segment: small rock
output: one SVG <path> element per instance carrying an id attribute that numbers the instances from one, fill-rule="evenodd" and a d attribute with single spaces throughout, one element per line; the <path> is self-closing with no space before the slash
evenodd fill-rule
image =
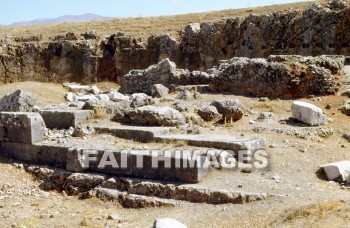
<path id="1" fill-rule="evenodd" d="M 46 219 L 50 217 L 50 215 L 48 214 L 43 214 L 39 216 L 41 217 L 39 218 Z"/>
<path id="2" fill-rule="evenodd" d="M 308 124 L 312 126 L 316 126 L 321 125 L 327 123 L 327 119 L 320 108 L 314 105 L 304 102 L 299 101 L 295 101 L 292 105 L 292 117 L 304 123 Z"/>
<path id="3" fill-rule="evenodd" d="M 108 95 L 106 94 L 100 94 L 96 96 L 100 101 L 109 101 L 110 99 Z"/>
<path id="4" fill-rule="evenodd" d="M 258 100 L 262 102 L 265 102 L 271 100 L 269 98 L 265 97 L 260 97 Z"/>
<path id="5" fill-rule="evenodd" d="M 327 104 L 325 107 L 325 109 L 329 109 L 328 110 L 332 108 L 332 105 L 331 104 Z"/>
<path id="6" fill-rule="evenodd" d="M 264 112 L 260 113 L 257 119 L 257 120 L 262 121 L 266 121 L 268 122 L 276 119 L 275 115 L 271 112 Z"/>
<path id="7" fill-rule="evenodd" d="M 298 150 L 301 152 L 304 153 L 308 152 L 307 151 L 307 149 L 306 148 L 302 148 Z"/>
<path id="8" fill-rule="evenodd" d="M 107 94 L 110 100 L 115 101 L 113 102 L 125 101 L 129 100 L 129 97 L 122 94 L 114 90 L 109 90 L 108 94 Z"/>
<path id="9" fill-rule="evenodd" d="M 71 102 L 73 102 L 75 97 L 75 96 L 72 92 L 68 92 L 65 96 L 66 101 Z"/>
<path id="10" fill-rule="evenodd" d="M 208 107 L 204 107 L 198 110 L 198 112 L 197 112 L 200 117 L 205 121 L 211 121 L 215 119 L 219 116 L 219 113 L 217 109 L 215 108 L 217 107 L 211 106 L 206 106 Z"/>
<path id="11" fill-rule="evenodd" d="M 331 181 L 343 182 L 347 180 L 349 176 L 350 170 L 350 161 L 342 161 L 340 162 L 336 162 L 321 166 L 321 168 L 324 172 L 325 173 L 328 180 Z"/>
<path id="12" fill-rule="evenodd" d="M 93 85 L 95 86 L 90 86 L 87 92 L 97 95 L 101 92 L 100 91 L 97 87 L 98 86 Z"/>
<path id="13" fill-rule="evenodd" d="M 151 93 L 152 97 L 160 98 L 168 95 L 169 93 L 169 89 L 163 85 L 161 84 L 154 84 L 151 89 Z"/>
<path id="14" fill-rule="evenodd" d="M 273 148 L 275 148 L 279 146 L 276 144 L 272 144 L 268 147 Z"/>
<path id="15" fill-rule="evenodd" d="M 187 228 L 187 226 L 176 220 L 171 218 L 163 218 L 161 219 L 157 219 L 154 223 L 153 228 Z"/>
<path id="16" fill-rule="evenodd" d="M 152 126 L 178 126 L 186 124 L 186 119 L 184 115 L 178 111 L 169 107 L 144 106 L 145 107 L 139 107 L 135 109 L 125 111 L 125 116 L 120 120 L 124 123 L 131 123 L 135 125 Z"/>
<path id="17" fill-rule="evenodd" d="M 195 92 L 194 95 L 194 99 L 198 100 L 202 99 L 202 97 L 200 93 L 199 92 Z"/>
<path id="18" fill-rule="evenodd" d="M 84 95 L 82 96 L 78 96 L 77 95 L 76 100 L 84 102 L 89 102 L 94 100 L 97 101 L 98 99 L 96 96 L 92 95 Z"/>
<path id="19" fill-rule="evenodd" d="M 350 116 L 350 100 L 348 100 L 339 108 L 337 109 L 339 110 L 344 114 Z"/>
<path id="20" fill-rule="evenodd" d="M 350 132 L 346 133 L 344 133 L 343 136 L 343 138 L 349 141 L 350 143 Z"/>
<path id="21" fill-rule="evenodd" d="M 117 220 L 119 219 L 119 215 L 117 214 L 112 214 L 107 216 L 109 217 L 106 219 Z"/>
<path id="22" fill-rule="evenodd" d="M 8 94 L 2 98 L 0 100 L 0 111 L 7 112 L 29 112 L 33 111 L 33 107 L 35 106 L 37 100 L 38 99 L 31 94 L 23 90 L 18 90 L 11 94 Z"/>
<path id="23" fill-rule="evenodd" d="M 250 124 L 254 124 L 257 123 L 253 120 L 250 120 L 249 123 Z"/>
<path id="24" fill-rule="evenodd" d="M 192 98 L 192 94 L 187 90 L 184 90 L 180 92 L 179 93 L 175 98 L 177 99 L 184 100 L 190 100 Z"/>
<path id="25" fill-rule="evenodd" d="M 84 126 L 82 127 L 77 127 L 72 134 L 73 137 L 84 137 L 88 135 L 92 135 L 95 134 L 95 129 L 93 127 L 89 126 Z"/>
<path id="26" fill-rule="evenodd" d="M 174 108 L 180 112 L 192 112 L 196 109 L 195 108 L 193 105 L 185 103 L 177 103 Z"/>
<path id="27" fill-rule="evenodd" d="M 130 106 L 133 108 L 135 108 L 148 105 L 154 104 L 155 102 L 151 97 L 143 93 L 135 93 L 130 96 L 130 100 L 132 101 Z"/>

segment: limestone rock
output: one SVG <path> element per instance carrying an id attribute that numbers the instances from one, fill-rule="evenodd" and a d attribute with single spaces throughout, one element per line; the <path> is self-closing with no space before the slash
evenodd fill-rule
<path id="1" fill-rule="evenodd" d="M 155 84 L 161 84 L 169 88 L 171 84 L 181 84 L 186 83 L 187 77 L 188 79 L 191 73 L 187 70 L 177 69 L 175 63 L 170 61 L 169 59 L 165 59 L 157 64 L 151 66 L 144 70 L 133 70 L 124 76 L 124 83 L 121 89 L 122 93 L 133 93 L 142 92 L 147 94 L 151 94 L 152 86 Z"/>
<path id="2" fill-rule="evenodd" d="M 134 108 L 143 106 L 150 105 L 155 103 L 153 99 L 149 96 L 143 93 L 135 93 L 130 96 L 131 103 L 131 107 Z"/>
<path id="3" fill-rule="evenodd" d="M 117 102 L 127 100 L 129 100 L 129 97 L 122 94 L 114 90 L 109 90 L 107 95 L 108 95 L 110 100 Z"/>
<path id="4" fill-rule="evenodd" d="M 188 90 L 184 90 L 180 92 L 179 92 L 177 96 L 174 98 L 181 100 L 190 100 L 192 97 L 191 91 L 190 93 Z"/>
<path id="5" fill-rule="evenodd" d="M 89 126 L 85 126 L 81 127 L 77 127 L 74 131 L 72 135 L 74 137 L 83 137 L 88 135 L 92 135 L 95 134 L 95 129 L 93 127 Z"/>
<path id="6" fill-rule="evenodd" d="M 222 114 L 223 115 L 223 119 L 225 123 L 231 123 L 232 121 L 236 121 L 240 120 L 243 116 L 244 115 L 243 111 L 240 107 L 236 106 L 226 106 Z"/>
<path id="7" fill-rule="evenodd" d="M 131 107 L 130 106 L 131 101 L 127 100 L 117 102 L 107 101 L 92 100 L 87 102 L 86 102 L 82 108 L 84 110 L 94 110 L 95 114 L 98 108 L 103 108 L 106 110 L 106 114 L 111 115 L 115 115 L 118 113 L 124 115 L 124 110 L 125 110 Z"/>
<path id="8" fill-rule="evenodd" d="M 169 107 L 144 106 L 135 109 L 126 111 L 124 118 L 121 120 L 126 123 L 131 123 L 136 125 L 153 126 L 177 126 L 182 125 L 186 123 L 185 117 L 181 113 L 176 110 Z"/>
<path id="9" fill-rule="evenodd" d="M 350 116 L 350 100 L 347 100 L 342 106 L 337 109 L 339 110 L 344 114 Z"/>
<path id="10" fill-rule="evenodd" d="M 260 113 L 257 119 L 257 120 L 265 122 L 265 121 L 268 122 L 275 120 L 276 120 L 276 119 L 275 115 L 271 112 L 264 112 Z"/>
<path id="11" fill-rule="evenodd" d="M 333 181 L 344 182 L 348 180 L 350 171 L 350 161 L 342 161 L 340 162 L 336 162 L 321 166 L 321 168 L 324 172 L 325 173 L 327 178 L 329 181 Z"/>
<path id="12" fill-rule="evenodd" d="M 167 34 L 145 38 L 138 38 L 118 32 L 107 38 L 100 39 L 95 31 L 83 33 L 82 38 L 72 34 L 61 35 L 47 42 L 37 42 L 44 38 L 39 35 L 25 35 L 18 37 L 5 37 L 0 44 L 0 75 L 7 75 L 1 78 L 1 82 L 6 83 L 29 80 L 47 81 L 48 78 L 55 82 L 72 81 L 93 83 L 97 77 L 100 80 L 117 81 L 125 87 L 128 93 L 143 92 L 150 94 L 150 87 L 154 84 L 161 83 L 167 87 L 171 84 L 190 84 L 194 82 L 189 74 L 175 70 L 169 74 L 156 74 L 154 80 L 151 73 L 132 69 L 145 69 L 153 64 L 157 64 L 160 59 L 168 58 L 175 62 L 179 68 L 192 70 L 211 70 L 210 79 L 213 75 L 215 89 L 220 90 L 219 85 L 231 84 L 224 86 L 222 90 L 249 95 L 290 96 L 294 97 L 317 93 L 334 93 L 333 78 L 328 76 L 330 71 L 334 76 L 341 71 L 342 57 L 333 55 L 349 55 L 347 42 L 349 35 L 347 28 L 349 19 L 349 5 L 344 1 L 336 0 L 328 3 L 312 5 L 304 11 L 294 10 L 264 14 L 251 14 L 246 17 L 231 17 L 213 22 L 193 23 L 184 27 L 177 40 Z M 303 56 L 289 60 L 277 61 L 278 57 L 267 59 L 267 69 L 263 70 L 266 66 L 246 67 L 246 73 L 237 75 L 233 74 L 227 79 L 220 73 L 223 68 L 210 69 L 220 64 L 220 60 L 235 57 L 262 58 L 276 53 L 283 54 L 299 54 Z M 253 58 L 254 65 L 260 65 L 257 60 Z M 322 53 L 330 55 L 321 58 Z M 289 75 L 284 75 L 285 70 L 289 71 Z M 308 55 L 317 57 L 304 58 Z M 318 68 L 328 69 L 328 71 L 317 69 Z M 271 87 L 275 89 L 269 91 Z M 313 65 L 318 67 L 309 67 Z M 286 69 L 282 65 L 286 65 Z"/>
<path id="13" fill-rule="evenodd" d="M 205 121 L 211 121 L 215 119 L 219 116 L 219 113 L 216 107 L 214 106 L 206 106 L 208 107 L 204 107 L 198 110 L 198 115 Z"/>
<path id="14" fill-rule="evenodd" d="M 180 112 L 193 112 L 195 110 L 195 106 L 192 105 L 187 103 L 179 103 L 175 104 L 175 109 L 179 111 Z"/>
<path id="15" fill-rule="evenodd" d="M 97 95 L 101 92 L 100 91 L 97 86 L 93 85 L 95 86 L 90 86 L 87 91 L 87 92 Z"/>
<path id="16" fill-rule="evenodd" d="M 119 215 L 117 214 L 112 214 L 108 215 L 107 219 L 116 220 L 120 219 L 119 218 Z"/>
<path id="17" fill-rule="evenodd" d="M 336 72 L 340 71 L 335 63 L 334 69 L 332 64 L 333 57 L 311 57 L 291 56 L 287 57 L 283 56 L 273 56 L 266 59 L 260 58 L 252 59 L 236 57 L 228 61 L 223 61 L 215 73 L 216 76 L 211 84 L 211 88 L 215 91 L 224 92 L 222 91 L 231 92 L 238 95 L 244 95 L 275 98 L 278 97 L 303 97 L 312 94 L 334 94 L 337 89 L 334 74 L 332 71 Z"/>
<path id="18" fill-rule="evenodd" d="M 193 125 L 202 126 L 204 122 L 202 118 L 198 115 L 194 113 L 183 113 L 186 119 L 186 122 L 191 126 Z"/>
<path id="19" fill-rule="evenodd" d="M 212 101 L 210 105 L 213 106 L 215 106 L 217 108 L 218 112 L 222 114 L 225 110 L 225 108 L 229 106 L 233 106 L 240 107 L 241 105 L 240 101 L 237 99 L 225 99 L 223 100 L 216 100 Z"/>
<path id="20" fill-rule="evenodd" d="M 81 34 L 84 38 L 85 39 L 96 39 L 98 38 L 97 33 L 95 30 L 90 30 L 92 31 L 88 31 Z"/>
<path id="21" fill-rule="evenodd" d="M 154 84 L 152 87 L 151 94 L 152 92 L 152 97 L 155 97 L 160 98 L 165 96 L 168 95 L 169 91 L 169 89 L 161 84 Z"/>
<path id="22" fill-rule="evenodd" d="M 65 184 L 64 182 L 64 186 L 66 190 L 69 194 L 70 194 L 74 195 L 83 192 L 88 191 L 93 188 L 100 184 L 104 181 L 106 180 L 106 176 L 102 174 L 89 174 L 79 173 L 75 173 L 67 177 Z"/>
<path id="23" fill-rule="evenodd" d="M 180 222 L 174 219 L 170 218 L 163 218 L 161 219 L 157 219 L 154 223 L 153 228 L 187 228 L 187 226 Z"/>
<path id="24" fill-rule="evenodd" d="M 65 96 L 66 101 L 71 102 L 73 102 L 75 100 L 75 96 L 72 92 L 68 92 Z"/>
<path id="25" fill-rule="evenodd" d="M 294 118 L 304 123 L 308 124 L 312 126 L 316 126 L 321 125 L 327 123 L 327 119 L 320 108 L 314 105 L 304 102 L 299 101 L 295 101 L 292 105 L 292 118 Z"/>
<path id="26" fill-rule="evenodd" d="M 102 101 L 109 101 L 110 99 L 108 95 L 106 94 L 100 94 L 96 96 L 96 98 Z"/>
<path id="27" fill-rule="evenodd" d="M 223 116 L 224 123 L 230 122 L 228 123 L 230 123 L 233 121 L 237 121 L 241 119 L 243 117 L 244 113 L 243 109 L 241 108 L 241 104 L 239 100 L 237 99 L 226 99 L 222 100 L 215 100 L 211 102 L 211 105 L 217 108 L 218 112 L 222 114 Z"/>
<path id="28" fill-rule="evenodd" d="M 23 90 L 18 90 L 11 94 L 8 94 L 2 98 L 1 97 L 0 104 L 0 111 L 13 112 L 31 112 L 36 103 L 37 99 L 30 93 L 27 92 Z"/>
<path id="29" fill-rule="evenodd" d="M 200 93 L 199 92 L 195 92 L 194 97 L 193 95 L 194 99 L 198 100 L 202 99 L 202 97 Z"/>
<path id="30" fill-rule="evenodd" d="M 87 92 L 90 88 L 90 86 L 80 85 L 72 84 L 68 84 L 68 85 L 64 83 L 63 86 L 68 88 L 70 92 L 75 93 L 82 93 Z"/>
<path id="31" fill-rule="evenodd" d="M 76 99 L 77 101 L 88 102 L 95 100 L 99 100 L 98 99 L 95 95 L 83 95 L 81 96 L 76 96 Z"/>
<path id="32" fill-rule="evenodd" d="M 344 133 L 343 135 L 343 139 L 344 138 L 350 142 L 350 132 L 346 133 Z"/>
<path id="33" fill-rule="evenodd" d="M 345 96 L 350 97 L 350 85 L 344 85 L 340 88 L 339 93 L 341 96 Z"/>
<path id="34" fill-rule="evenodd" d="M 43 119 L 39 113 L 34 113 L 12 112 L 0 112 L 0 142 L 5 142 L 20 143 L 31 144 L 42 141 L 44 137 L 45 133 L 45 124 Z"/>

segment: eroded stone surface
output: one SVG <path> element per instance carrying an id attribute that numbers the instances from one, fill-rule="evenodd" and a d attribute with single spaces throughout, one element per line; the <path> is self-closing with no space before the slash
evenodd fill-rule
<path id="1" fill-rule="evenodd" d="M 0 111 L 5 112 L 29 112 L 33 111 L 33 107 L 35 106 L 37 100 L 38 99 L 31 94 L 23 90 L 18 90 L 11 94 L 8 94 L 2 98 L 1 97 L 0 104 Z"/>
<path id="2" fill-rule="evenodd" d="M 12 112 L 0 112 L 0 142 L 6 142 L 21 143 L 30 144 L 41 141 L 43 140 L 45 132 L 45 124 L 40 114 L 36 113 Z"/>
<path id="3" fill-rule="evenodd" d="M 292 105 L 292 117 L 300 121 L 310 125 L 312 126 L 316 126 L 324 124 L 328 122 L 327 118 L 323 113 L 322 109 L 321 109 L 315 105 L 304 102 L 298 101 L 294 101 Z"/>

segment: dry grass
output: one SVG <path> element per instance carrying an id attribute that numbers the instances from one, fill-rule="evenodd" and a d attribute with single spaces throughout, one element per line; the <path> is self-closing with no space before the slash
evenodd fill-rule
<path id="1" fill-rule="evenodd" d="M 293 209 L 290 213 L 286 218 L 287 221 L 304 218 L 311 216 L 315 217 L 317 219 L 323 219 L 327 213 L 335 212 L 339 210 L 341 206 L 341 201 L 337 200 L 336 201 L 324 202 L 326 203 L 313 204 L 306 207 L 299 208 Z"/>
<path id="2" fill-rule="evenodd" d="M 107 115 L 107 111 L 106 107 L 105 107 L 102 105 L 97 105 L 94 110 L 94 113 L 93 118 L 97 119 L 101 118 L 105 118 Z"/>
<path id="3" fill-rule="evenodd" d="M 257 14 L 265 14 L 277 11 L 298 10 L 303 10 L 310 6 L 313 2 L 301 2 L 288 4 L 274 5 L 254 8 L 232 9 L 217 11 L 170 16 L 146 17 L 127 18 L 119 19 L 114 19 L 102 21 L 96 21 L 73 23 L 68 23 L 48 25 L 40 25 L 17 27 L 10 27 L 0 28 L 0 38 L 7 36 L 23 36 L 35 34 L 42 34 L 45 41 L 51 36 L 59 34 L 65 34 L 68 32 L 73 32 L 77 34 L 80 34 L 86 31 L 95 30 L 102 36 L 108 36 L 117 32 L 121 31 L 138 37 L 143 36 L 147 37 L 151 35 L 155 35 L 163 33 L 170 33 L 175 37 L 179 35 L 179 31 L 183 29 L 188 23 L 193 23 L 239 17 L 242 18 L 247 16 L 252 13 Z M 325 2 L 325 0 L 320 0 L 317 2 Z"/>
<path id="4" fill-rule="evenodd" d="M 31 93 L 36 97 L 38 98 L 37 105 L 40 106 L 44 106 L 48 105 L 64 103 L 65 102 L 64 97 L 64 96 L 67 91 L 62 85 L 49 83 L 29 82 L 21 82 L 17 83 L 10 83 L 5 85 L 1 85 L 0 88 L 0 98 L 4 96 L 9 93 L 12 93 L 19 89 L 21 89 Z"/>
<path id="5" fill-rule="evenodd" d="M 259 103 L 258 107 L 261 108 L 265 109 L 269 112 L 275 112 L 276 110 L 276 105 L 273 101 L 267 100 L 269 101 L 263 101 L 260 103 Z"/>

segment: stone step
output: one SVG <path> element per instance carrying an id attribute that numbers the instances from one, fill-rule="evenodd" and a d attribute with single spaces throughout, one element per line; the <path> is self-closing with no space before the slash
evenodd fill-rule
<path id="1" fill-rule="evenodd" d="M 207 161 L 207 158 L 200 153 L 193 156 L 193 154 L 187 154 L 190 156 L 180 156 L 183 154 L 178 154 L 176 150 L 159 151 L 141 150 L 125 150 L 121 149 L 105 150 L 97 150 L 72 148 L 68 151 L 67 158 L 66 169 L 73 172 L 96 172 L 123 176 L 170 181 L 177 181 L 187 183 L 197 183 L 200 181 L 207 175 L 211 168 Z M 109 161 L 114 161 L 114 163 L 106 163 L 107 159 Z"/>
<path id="2" fill-rule="evenodd" d="M 91 86 L 78 85 L 74 84 L 66 84 L 65 86 L 68 88 L 70 92 L 79 93 L 87 92 L 91 87 Z"/>
<path id="3" fill-rule="evenodd" d="M 158 207 L 173 207 L 177 205 L 178 203 L 174 200 L 155 198 L 157 197 L 150 197 L 132 194 L 129 194 L 125 192 L 121 192 L 117 190 L 98 187 L 97 189 L 96 187 L 96 196 L 101 199 L 104 200 L 115 201 L 122 205 L 125 208 L 137 208 Z"/>
<path id="4" fill-rule="evenodd" d="M 76 127 L 81 123 L 86 120 L 92 117 L 94 111 L 90 110 L 77 110 L 71 109 L 73 110 L 59 109 L 54 109 L 52 110 L 41 110 L 40 113 L 43 118 L 47 128 L 54 129 L 68 129 L 71 127 Z"/>
<path id="5" fill-rule="evenodd" d="M 133 140 L 145 143 L 153 141 L 155 136 L 169 133 L 170 132 L 176 128 L 166 127 L 149 127 L 129 126 L 125 125 L 113 126 L 104 126 L 94 125 L 94 127 L 97 133 L 110 133 L 116 135 L 116 136 L 121 138 Z"/>
<path id="6" fill-rule="evenodd" d="M 33 144 L 15 143 L 9 142 L 0 142 L 0 152 L 14 159 L 21 161 L 29 162 L 35 164 L 58 165 L 66 165 L 69 148 L 67 147 L 49 145 Z"/>
<path id="7" fill-rule="evenodd" d="M 257 201 L 263 200 L 267 198 L 267 194 L 263 193 L 252 193 L 236 191 L 217 190 L 209 189 L 202 189 L 191 186 L 180 186 L 173 184 L 164 184 L 160 182 L 140 180 L 141 179 L 121 178 L 110 178 L 99 185 L 105 189 L 112 189 L 133 194 L 167 199 L 171 199 L 196 203 L 219 204 L 226 204 L 230 203 L 235 204 L 242 204 Z"/>
<path id="8" fill-rule="evenodd" d="M 2 142 L 0 145 L 0 152 L 10 157 L 17 160 L 28 162 L 35 164 L 58 165 L 65 165 L 68 171 L 77 172 L 92 171 L 101 173 L 132 177 L 172 181 L 177 181 L 187 183 L 196 183 L 200 181 L 207 175 L 211 168 L 210 164 L 206 163 L 206 157 L 199 154 L 192 163 L 187 157 L 175 157 L 175 151 L 168 151 L 168 154 L 164 154 L 160 151 L 150 151 L 115 149 L 98 150 L 90 149 L 83 149 L 49 145 L 13 143 L 9 142 Z M 118 167 L 110 165 L 104 167 L 100 166 L 105 159 L 109 160 L 113 156 Z M 108 156 L 103 159 L 103 155 Z"/>
<path id="9" fill-rule="evenodd" d="M 264 150 L 266 147 L 266 140 L 264 139 L 258 138 L 240 137 L 228 135 L 194 135 L 174 134 L 172 135 L 159 135 L 154 137 L 155 141 L 160 142 L 165 142 L 184 141 L 190 145 L 195 146 L 220 149 L 229 150 L 235 152 L 249 150 L 253 152 L 260 150 Z"/>

